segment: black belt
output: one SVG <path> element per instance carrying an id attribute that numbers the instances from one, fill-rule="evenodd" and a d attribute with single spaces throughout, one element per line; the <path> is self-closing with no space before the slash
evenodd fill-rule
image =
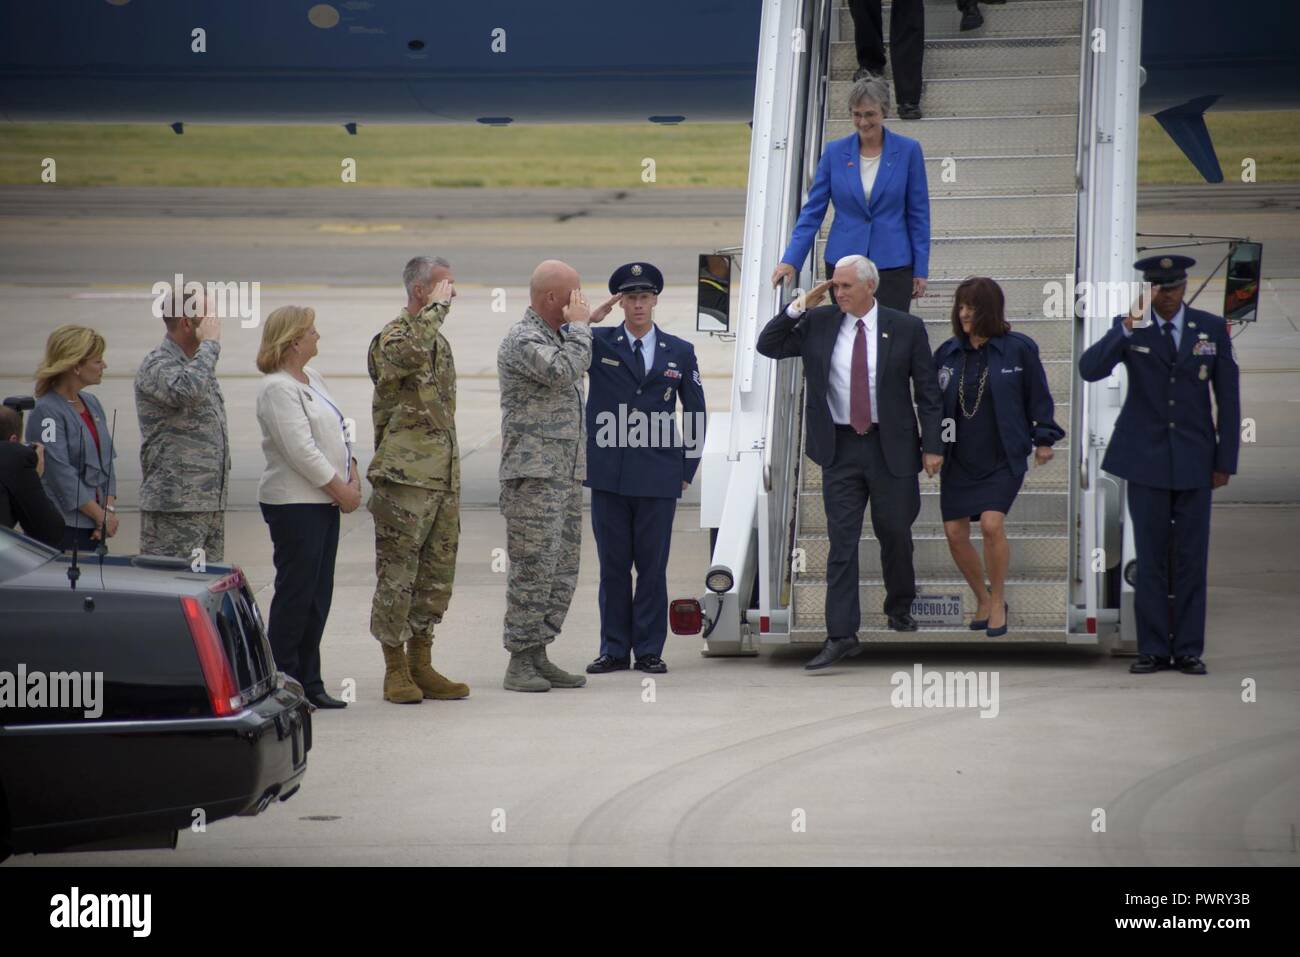
<path id="1" fill-rule="evenodd" d="M 844 432 L 855 435 L 860 435 L 855 428 L 850 425 L 834 423 L 836 431 Z M 865 436 L 872 433 L 878 431 L 878 425 L 874 422 L 866 433 L 860 433 Z"/>

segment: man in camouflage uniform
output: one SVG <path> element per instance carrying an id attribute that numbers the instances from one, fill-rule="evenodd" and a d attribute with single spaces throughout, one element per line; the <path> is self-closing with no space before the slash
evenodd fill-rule
<path id="1" fill-rule="evenodd" d="M 143 359 L 133 386 L 141 436 L 142 481 L 140 491 L 141 524 L 140 553 L 181 557 L 195 564 L 224 561 L 225 512 L 231 466 L 225 405 L 215 368 L 220 353 L 221 321 L 209 313 L 201 294 L 184 301 L 179 289 L 174 291 L 173 305 L 164 318 L 167 331 L 162 343 Z"/>
<path id="2" fill-rule="evenodd" d="M 374 489 L 368 505 L 375 523 L 377 585 L 372 604 L 371 630 L 383 650 L 386 667 L 383 686 L 384 699 L 398 703 L 418 703 L 424 699 L 466 698 L 470 688 L 441 675 L 430 665 L 434 626 L 442 620 L 451 596 L 459 534 L 459 458 L 455 427 L 456 374 L 450 345 L 440 331 L 456 293 L 449 263 L 442 258 L 416 257 L 405 266 L 403 277 L 408 296 L 407 306 L 370 342 L 368 369 L 374 385 L 373 414 L 376 453 L 366 474 Z"/>
<path id="3" fill-rule="evenodd" d="M 502 432 L 500 508 L 506 519 L 509 574 L 503 641 L 511 659 L 503 682 L 506 690 L 535 692 L 584 686 L 587 678 L 565 672 L 547 659 L 546 647 L 560 632 L 576 586 L 581 544 L 581 484 L 585 476 L 585 430 L 582 381 L 591 359 L 590 309 L 581 292 L 578 273 L 565 263 L 551 260 L 538 265 L 530 283 L 530 307 L 506 335 L 498 351 Z"/>

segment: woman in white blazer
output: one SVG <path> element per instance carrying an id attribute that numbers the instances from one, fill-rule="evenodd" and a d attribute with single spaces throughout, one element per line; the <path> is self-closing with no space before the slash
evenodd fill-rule
<path id="1" fill-rule="evenodd" d="M 353 512 L 361 503 L 360 479 L 352 452 L 348 423 L 329 393 L 320 375 L 305 364 L 318 353 L 314 309 L 287 305 L 271 313 L 265 322 L 256 366 L 266 375 L 258 390 L 256 408 L 266 462 L 257 497 L 272 538 L 276 590 L 270 607 L 269 636 L 277 665 L 302 683 L 309 700 L 319 708 L 344 708 L 347 704 L 327 694 L 321 674 L 320 643 L 330 608 L 341 512 Z"/>

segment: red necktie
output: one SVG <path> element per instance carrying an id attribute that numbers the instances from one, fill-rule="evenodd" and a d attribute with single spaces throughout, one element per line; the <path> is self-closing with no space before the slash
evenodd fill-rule
<path id="1" fill-rule="evenodd" d="M 851 366 L 849 414 L 851 427 L 859 434 L 865 434 L 872 425 L 872 413 L 869 390 L 869 381 L 868 356 L 864 322 L 861 318 L 856 322 L 857 330 L 853 346 Z"/>

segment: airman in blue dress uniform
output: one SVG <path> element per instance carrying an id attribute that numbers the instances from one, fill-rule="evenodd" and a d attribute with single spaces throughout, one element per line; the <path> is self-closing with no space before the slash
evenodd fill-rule
<path id="1" fill-rule="evenodd" d="M 694 477 L 702 450 L 705 401 L 693 344 L 663 331 L 653 321 L 653 310 L 663 286 L 663 275 L 655 266 L 640 261 L 617 268 L 608 282 L 613 297 L 593 313 L 593 323 L 620 302 L 626 319 L 619 327 L 594 328 L 587 408 L 587 484 L 591 489 L 591 517 L 600 566 L 599 602 L 601 625 L 600 655 L 586 669 L 594 674 L 627 669 L 634 653 L 636 669 L 653 673 L 667 671 L 661 656 L 667 632 L 667 563 L 676 502 Z M 679 431 L 674 416 L 679 402 L 684 413 Z"/>
<path id="2" fill-rule="evenodd" d="M 1239 376 L 1225 320 L 1182 304 L 1191 257 L 1170 255 L 1148 257 L 1133 264 L 1151 285 L 1151 324 L 1141 325 L 1146 308 L 1141 297 L 1127 316 L 1117 316 L 1111 329 L 1079 358 L 1079 369 L 1085 381 L 1101 381 L 1122 361 L 1127 368 L 1128 390 L 1101 468 L 1127 480 L 1128 514 L 1132 522 L 1137 555 L 1135 606 L 1139 656 L 1129 670 L 1140 675 L 1173 667 L 1187 674 L 1206 674 L 1203 656 L 1211 493 L 1236 472 L 1240 438 Z M 1217 407 L 1217 430 L 1211 407 L 1211 390 Z"/>

